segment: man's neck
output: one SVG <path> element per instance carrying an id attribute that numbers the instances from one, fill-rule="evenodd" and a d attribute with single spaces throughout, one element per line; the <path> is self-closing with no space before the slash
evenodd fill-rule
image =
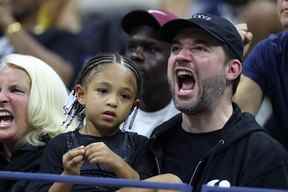
<path id="1" fill-rule="evenodd" d="M 233 107 L 231 102 L 229 103 L 222 103 L 217 105 L 213 110 L 191 115 L 182 113 L 182 119 L 183 117 L 182 125 L 183 129 L 187 132 L 194 133 L 204 133 L 211 132 L 222 129 L 226 123 L 230 118 L 232 115 L 233 111 Z"/>

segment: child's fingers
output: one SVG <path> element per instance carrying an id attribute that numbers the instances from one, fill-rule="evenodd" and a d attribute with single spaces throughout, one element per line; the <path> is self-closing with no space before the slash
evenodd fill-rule
<path id="1" fill-rule="evenodd" d="M 85 155 L 87 158 L 90 154 L 98 152 L 107 150 L 109 149 L 106 145 L 105 143 L 101 142 L 95 142 L 97 143 L 92 143 L 86 146 L 85 149 Z"/>
<path id="2" fill-rule="evenodd" d="M 75 157 L 67 161 L 63 161 L 63 169 L 64 169 L 63 173 L 66 175 L 79 175 L 80 173 L 80 168 L 82 165 L 84 161 L 84 156 L 82 155 L 78 155 L 80 156 L 75 156 Z"/>
<path id="3" fill-rule="evenodd" d="M 80 173 L 80 168 L 84 161 L 84 152 L 81 152 L 81 150 L 72 150 L 68 152 L 63 156 L 63 163 L 64 173 L 68 175 L 79 175 Z"/>
<path id="4" fill-rule="evenodd" d="M 87 159 L 88 160 L 94 159 L 96 156 L 100 161 L 100 159 L 104 161 L 111 159 L 115 154 L 107 145 L 102 142 L 97 142 L 99 143 L 95 143 L 88 145 L 90 146 L 86 146 L 85 151 L 85 156 Z"/>
<path id="5" fill-rule="evenodd" d="M 105 163 L 105 156 L 100 152 L 96 152 L 92 153 L 86 156 L 86 160 L 90 163 L 100 163 L 104 161 Z M 107 158 L 106 159 L 107 161 Z"/>
<path id="6" fill-rule="evenodd" d="M 69 163 L 70 163 L 70 166 L 78 165 L 80 163 L 84 160 L 84 156 L 83 155 L 80 155 L 76 156 L 72 159 L 71 159 Z"/>
<path id="7" fill-rule="evenodd" d="M 101 161 L 101 157 L 94 156 L 92 157 L 93 156 L 89 157 L 90 158 L 86 160 L 91 164 L 96 164 L 101 163 L 102 159 Z"/>
<path id="8" fill-rule="evenodd" d="M 78 147 L 68 151 L 68 152 L 64 154 L 63 159 L 63 161 L 71 161 L 74 157 L 79 156 L 83 156 L 85 154 L 85 150 L 84 146 L 79 146 L 81 147 Z"/>
<path id="9" fill-rule="evenodd" d="M 103 142 L 94 142 L 96 143 L 92 143 L 86 146 L 85 149 L 85 150 L 98 149 L 105 147 L 106 147 L 106 144 Z"/>
<path id="10" fill-rule="evenodd" d="M 114 153 L 109 150 L 110 151 L 101 151 L 92 153 L 85 157 L 88 162 L 92 164 L 97 164 L 104 167 L 110 167 L 110 168 L 114 167 L 122 160 L 118 155 Z"/>

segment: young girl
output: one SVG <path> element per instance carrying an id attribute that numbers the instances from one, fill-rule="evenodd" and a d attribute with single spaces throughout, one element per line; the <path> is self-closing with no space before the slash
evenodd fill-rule
<path id="1" fill-rule="evenodd" d="M 138 179 L 142 176 L 140 168 L 145 170 L 145 164 L 137 165 L 137 158 L 144 149 L 147 139 L 134 133 L 122 132 L 119 129 L 119 125 L 126 119 L 129 114 L 137 104 L 142 82 L 141 76 L 134 63 L 126 58 L 116 54 L 108 54 L 94 57 L 85 65 L 71 94 L 77 97 L 65 108 L 68 116 L 65 122 L 66 126 L 76 119 L 80 120 L 79 128 L 74 131 L 66 133 L 57 137 L 50 142 L 44 155 L 43 162 L 41 168 L 42 172 L 66 175 L 73 175 Z M 113 191 L 114 188 L 84 185 L 75 185 L 63 183 L 55 183 L 50 186 L 43 184 L 40 191 L 46 191 L 49 187 L 49 192 L 84 191 Z M 143 157 L 141 153 L 141 161 L 143 161 Z"/>

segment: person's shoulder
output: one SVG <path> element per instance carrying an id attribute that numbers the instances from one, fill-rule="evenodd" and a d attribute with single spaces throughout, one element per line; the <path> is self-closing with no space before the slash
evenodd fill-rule
<path id="1" fill-rule="evenodd" d="M 244 124 L 245 124 L 245 126 L 249 125 L 251 127 L 259 129 L 259 128 L 263 129 L 262 128 L 258 123 L 256 120 L 254 115 L 248 112 L 245 112 L 239 111 L 239 116 L 241 121 L 240 122 Z"/>
<path id="2" fill-rule="evenodd" d="M 268 133 L 263 131 L 262 132 L 258 131 L 260 132 L 255 132 L 250 135 L 249 140 L 248 146 L 252 152 L 255 156 L 261 156 L 267 160 L 267 159 L 284 160 L 287 162 L 288 160 L 288 153 L 285 149 L 278 141 L 271 137 Z"/>
<path id="3" fill-rule="evenodd" d="M 265 50 L 269 50 L 270 52 L 270 49 L 275 50 L 275 48 L 279 47 L 282 43 L 282 41 L 283 39 L 288 37 L 286 32 L 278 32 L 280 33 L 275 33 L 271 34 L 266 38 L 259 41 L 251 51 L 252 52 L 247 56 L 251 55 L 251 53 L 254 53 L 254 54 Z"/>
<path id="4" fill-rule="evenodd" d="M 68 136 L 75 133 L 73 132 L 75 131 L 70 131 L 72 132 L 68 132 L 62 133 L 58 135 L 51 139 L 50 140 L 48 143 L 48 146 L 55 145 L 61 145 L 66 142 Z"/>
<path id="5" fill-rule="evenodd" d="M 255 118 L 251 113 L 243 112 L 242 112 L 238 109 L 237 113 L 238 117 L 236 120 L 236 123 L 232 125 L 238 128 L 238 134 L 240 130 L 242 136 L 245 136 L 249 143 L 249 147 L 254 148 L 258 151 L 266 151 L 273 150 L 286 154 L 286 152 L 283 146 L 273 138 L 268 133 L 261 125 L 259 125 Z"/>
<path id="6" fill-rule="evenodd" d="M 182 114 L 180 113 L 176 114 L 175 116 L 168 120 L 164 122 L 155 128 L 152 133 L 151 136 L 152 139 L 159 136 L 160 135 L 164 133 L 167 133 L 167 131 L 171 130 L 176 127 L 180 125 L 181 125 L 182 118 Z"/>
<path id="7" fill-rule="evenodd" d="M 257 43 L 256 48 L 259 47 L 266 48 L 270 48 L 270 47 L 274 48 L 274 49 L 278 47 L 282 47 L 284 43 L 285 45 L 288 40 L 288 32 L 280 32 L 278 33 L 273 33 L 271 34 L 266 38 L 262 40 Z"/>
<path id="8" fill-rule="evenodd" d="M 286 40 L 288 37 L 288 32 L 284 31 L 276 33 L 274 33 L 270 34 L 266 39 L 266 41 L 277 42 L 281 43 L 282 40 Z"/>

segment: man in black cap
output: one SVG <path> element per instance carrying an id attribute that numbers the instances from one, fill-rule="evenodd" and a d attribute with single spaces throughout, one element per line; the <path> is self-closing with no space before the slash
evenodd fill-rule
<path id="1" fill-rule="evenodd" d="M 253 116 L 247 113 L 242 113 L 236 104 L 232 103 L 232 96 L 237 87 L 242 68 L 242 62 L 243 47 L 240 35 L 234 25 L 224 18 L 206 14 L 197 14 L 188 19 L 176 19 L 165 24 L 161 29 L 161 37 L 171 45 L 171 49 L 168 64 L 168 79 L 174 102 L 177 108 L 181 113 L 170 120 L 157 127 L 151 136 L 150 143 L 157 169 L 155 173 L 159 174 L 172 173 L 179 177 L 183 182 L 191 184 L 194 191 L 200 191 L 202 185 L 230 187 L 231 186 L 238 186 L 276 188 L 288 189 L 287 165 L 288 155 L 281 145 L 267 134 L 256 122 Z M 159 175 L 157 181 L 162 179 Z M 167 175 L 162 180 L 166 181 Z"/>
<path id="2" fill-rule="evenodd" d="M 136 132 L 149 138 L 154 128 L 176 115 L 180 111 L 177 111 L 172 101 L 171 94 L 169 90 L 169 86 L 166 75 L 170 46 L 167 42 L 163 42 L 160 38 L 160 27 L 167 22 L 176 18 L 176 16 L 168 11 L 160 10 L 134 10 L 125 15 L 122 21 L 122 28 L 128 35 L 128 43 L 127 56 L 133 60 L 143 71 L 143 91 L 141 97 L 141 103 L 138 110 L 131 114 L 124 126 L 125 130 Z"/>

